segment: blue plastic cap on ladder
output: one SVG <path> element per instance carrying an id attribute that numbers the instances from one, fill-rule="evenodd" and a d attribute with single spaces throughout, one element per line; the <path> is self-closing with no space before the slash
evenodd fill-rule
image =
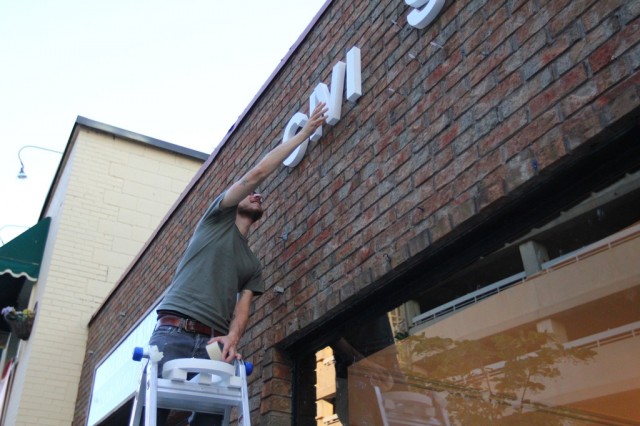
<path id="1" fill-rule="evenodd" d="M 135 361 L 139 361 L 143 358 L 144 354 L 144 348 L 140 347 L 135 347 L 133 353 L 132 359 Z"/>
<path id="2" fill-rule="evenodd" d="M 244 364 L 245 364 L 245 368 L 247 376 L 251 375 L 253 371 L 253 367 L 254 367 L 252 363 L 247 361 L 245 361 Z"/>

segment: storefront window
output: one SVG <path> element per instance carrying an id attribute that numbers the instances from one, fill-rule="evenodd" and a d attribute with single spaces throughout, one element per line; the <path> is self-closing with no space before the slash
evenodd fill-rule
<path id="1" fill-rule="evenodd" d="M 386 315 L 349 326 L 325 348 L 316 354 L 316 424 L 388 425 L 399 424 L 436 425 L 599 425 L 640 424 L 640 308 L 640 213 L 634 207 L 638 202 L 638 189 L 631 189 L 611 203 L 607 193 L 623 194 L 619 182 L 564 213 L 566 220 L 556 220 L 519 240 L 510 246 L 482 259 L 449 279 L 438 292 L 444 300 L 428 297 L 436 292 L 422 294 Z M 527 269 L 527 249 L 533 248 L 538 268 Z M 633 175 L 624 179 L 629 188 L 637 188 L 637 179 Z"/>
<path id="2" fill-rule="evenodd" d="M 118 424 L 109 418 L 121 407 L 129 401 L 138 388 L 142 372 L 142 364 L 132 360 L 133 349 L 137 346 L 142 347 L 146 345 L 156 323 L 156 317 L 155 310 L 151 310 L 144 318 L 131 332 L 96 368 L 92 390 L 91 402 L 87 424 L 91 425 L 106 424 Z M 128 418 L 131 408 L 127 405 L 124 409 L 124 415 Z"/>

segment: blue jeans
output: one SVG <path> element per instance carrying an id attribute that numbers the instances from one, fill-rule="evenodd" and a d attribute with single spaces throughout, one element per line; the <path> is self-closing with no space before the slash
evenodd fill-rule
<path id="1" fill-rule="evenodd" d="M 202 334 L 189 332 L 174 326 L 163 325 L 156 327 L 150 339 L 149 344 L 157 346 L 159 351 L 163 353 L 163 358 L 158 364 L 158 373 L 160 378 L 162 372 L 162 367 L 164 362 L 180 358 L 194 358 L 209 359 L 206 346 L 211 337 Z M 189 420 L 189 424 L 193 426 L 202 426 L 221 425 L 223 417 L 219 415 L 193 412 Z M 170 409 L 158 409 L 157 422 L 157 426 L 165 426 Z"/>

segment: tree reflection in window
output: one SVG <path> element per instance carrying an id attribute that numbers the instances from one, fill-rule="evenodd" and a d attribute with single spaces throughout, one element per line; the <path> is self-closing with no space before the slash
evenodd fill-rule
<path id="1" fill-rule="evenodd" d="M 443 407 L 427 408 L 432 412 L 445 413 L 448 419 L 426 419 L 423 424 L 500 425 L 571 425 L 592 424 L 594 417 L 581 411 L 540 402 L 535 398 L 553 382 L 561 379 L 563 369 L 570 365 L 584 364 L 593 360 L 596 354 L 594 350 L 583 347 L 566 347 L 556 341 L 552 333 L 520 330 L 510 334 L 500 334 L 481 340 L 455 340 L 438 337 L 410 336 L 398 342 L 395 349 L 400 361 L 400 371 L 396 371 L 394 390 L 430 395 L 432 400 Z M 349 381 L 371 384 L 371 376 L 368 372 L 367 364 L 358 363 L 349 370 Z M 370 361 L 384 365 L 384 351 L 371 357 Z M 370 402 L 366 404 L 354 404 L 354 418 L 358 418 L 358 411 L 366 405 L 371 407 Z"/>
<path id="2" fill-rule="evenodd" d="M 409 337 L 407 341 L 414 359 L 421 358 L 416 363 L 404 363 L 406 377 L 413 377 L 414 368 L 420 370 L 458 398 L 449 398 L 448 410 L 450 415 L 462 424 L 486 425 L 507 424 L 522 424 L 522 416 L 528 416 L 526 424 L 563 424 L 561 419 L 553 416 L 556 420 L 552 422 L 549 416 L 541 416 L 543 407 L 532 401 L 531 396 L 545 390 L 549 379 L 557 379 L 561 374 L 560 365 L 568 362 L 574 364 L 590 361 L 596 355 L 593 350 L 586 348 L 566 348 L 555 340 L 552 334 L 545 332 L 520 330 L 514 334 L 499 334 L 483 340 L 453 340 L 436 337 L 432 338 Z M 539 423 L 532 417 L 545 417 Z"/>

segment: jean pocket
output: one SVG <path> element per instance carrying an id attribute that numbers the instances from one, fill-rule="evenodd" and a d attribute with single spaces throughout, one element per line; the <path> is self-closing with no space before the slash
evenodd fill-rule
<path id="1" fill-rule="evenodd" d="M 153 332 L 149 341 L 149 345 L 152 346 L 154 345 L 157 346 L 159 351 L 163 351 L 164 347 L 168 341 L 172 340 L 173 336 L 176 336 L 180 334 L 180 328 L 168 325 L 159 325 Z"/>

